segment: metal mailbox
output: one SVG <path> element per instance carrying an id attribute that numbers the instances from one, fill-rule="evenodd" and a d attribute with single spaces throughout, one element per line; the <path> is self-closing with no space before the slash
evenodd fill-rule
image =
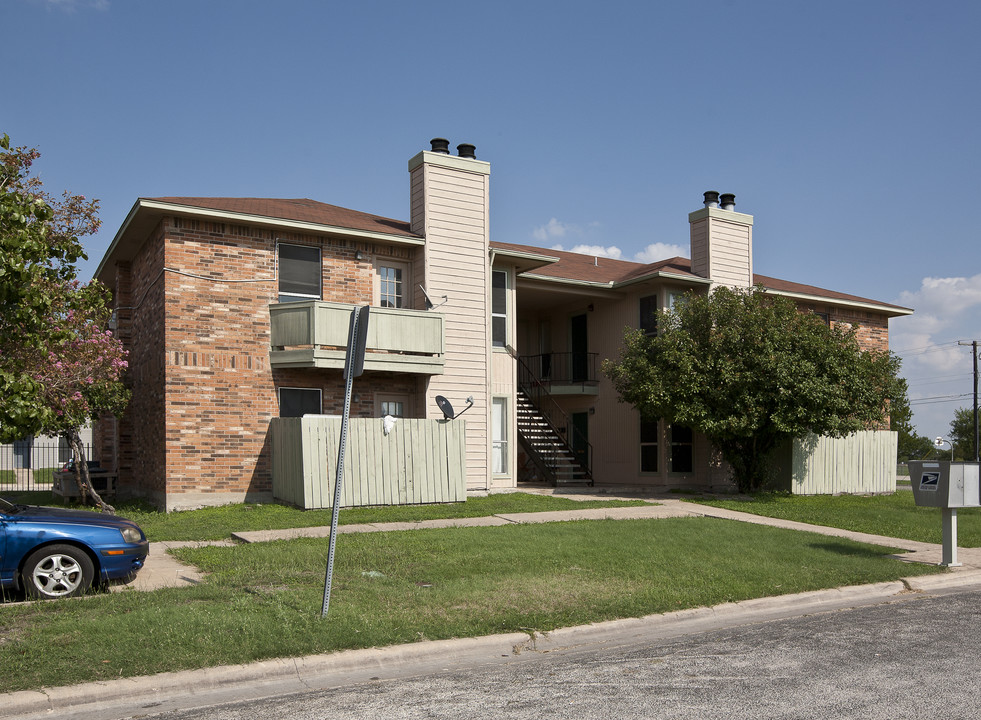
<path id="1" fill-rule="evenodd" d="M 926 461 L 910 461 L 908 464 L 914 499 L 917 506 L 946 508 L 981 507 L 981 483 L 979 483 L 979 463 L 974 462 Z"/>

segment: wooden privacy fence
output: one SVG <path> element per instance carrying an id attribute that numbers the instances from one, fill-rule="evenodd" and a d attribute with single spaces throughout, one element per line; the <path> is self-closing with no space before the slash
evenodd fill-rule
<path id="1" fill-rule="evenodd" d="M 465 478 L 465 425 L 463 421 L 412 419 L 398 419 L 386 435 L 382 418 L 356 418 L 349 421 L 342 487 L 341 507 L 416 504 L 465 501 L 466 497 Z M 338 417 L 305 417 L 301 418 L 274 418 L 270 423 L 273 491 L 274 497 L 306 509 L 322 509 L 332 506 L 342 419 Z"/>
<path id="2" fill-rule="evenodd" d="M 896 466 L 898 435 L 893 431 L 861 431 L 842 438 L 834 438 L 813 436 L 793 441 L 781 467 L 779 485 L 786 490 L 801 495 L 856 493 L 892 493 L 896 491 Z"/>

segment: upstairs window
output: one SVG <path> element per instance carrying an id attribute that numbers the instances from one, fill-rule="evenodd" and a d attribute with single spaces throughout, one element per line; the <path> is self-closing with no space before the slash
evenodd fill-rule
<path id="1" fill-rule="evenodd" d="M 506 347 L 507 343 L 507 271 L 493 270 L 492 275 L 491 309 L 492 343 L 494 347 Z"/>
<path id="2" fill-rule="evenodd" d="M 405 307 L 404 296 L 404 273 L 403 268 L 397 266 L 379 265 L 378 272 L 379 306 L 389 308 L 401 308 Z"/>
<path id="3" fill-rule="evenodd" d="M 641 297 L 639 303 L 640 308 L 639 327 L 645 335 L 652 336 L 657 334 L 657 318 L 658 304 L 656 295 Z"/>
<path id="4" fill-rule="evenodd" d="M 319 247 L 295 245 L 281 243 L 277 245 L 278 261 L 279 291 L 279 302 L 286 302 L 302 300 L 321 300 L 321 252 Z"/>

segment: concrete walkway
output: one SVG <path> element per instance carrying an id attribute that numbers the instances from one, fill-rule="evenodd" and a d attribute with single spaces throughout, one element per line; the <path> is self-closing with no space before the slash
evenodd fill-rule
<path id="1" fill-rule="evenodd" d="M 338 533 L 380 532 L 453 527 L 485 527 L 524 523 L 535 523 L 601 519 L 654 519 L 674 517 L 714 517 L 800 531 L 807 531 L 877 545 L 901 549 L 897 557 L 905 561 L 939 565 L 942 558 L 942 545 L 900 539 L 766 517 L 690 503 L 673 498 L 645 498 L 650 504 L 645 506 L 505 514 L 483 517 L 431 520 L 425 521 L 346 525 L 339 526 Z M 180 563 L 167 551 L 171 548 L 208 545 L 228 545 L 301 538 L 329 538 L 330 526 L 239 532 L 232 534 L 232 541 L 200 542 L 159 541 L 151 544 L 151 553 L 144 568 L 132 584 L 114 587 L 113 591 L 144 590 L 195 585 L 201 581 L 202 575 L 197 569 Z M 950 569 L 954 574 L 981 570 L 981 548 L 958 548 L 957 559 L 963 565 Z M 622 495 L 557 492 L 551 489 L 535 489 L 535 494 L 553 494 L 575 500 L 616 499 L 638 499 Z"/>
<path id="2" fill-rule="evenodd" d="M 960 566 L 947 573 L 882 583 L 779 596 L 556 630 L 549 633 L 520 633 L 429 642 L 263 661 L 244 665 L 207 668 L 55 688 L 0 694 L 0 715 L 23 720 L 56 716 L 96 720 L 141 716 L 150 708 L 160 711 L 369 682 L 446 668 L 505 662 L 521 656 L 557 652 L 590 644 L 613 646 L 643 637 L 646 642 L 743 624 L 769 621 L 886 602 L 911 593 L 939 593 L 981 588 L 981 549 L 959 549 Z M 939 564 L 941 546 L 797 523 L 682 502 L 674 498 L 647 498 L 648 506 L 502 515 L 485 518 L 342 526 L 338 530 L 347 533 L 464 526 L 483 526 L 590 519 L 646 519 L 707 516 L 806 531 L 901 549 L 899 556 L 903 561 Z M 136 582 L 119 590 L 127 591 L 186 586 L 201 582 L 201 573 L 176 561 L 166 550 L 185 545 L 232 544 L 154 542 L 149 560 Z M 329 527 L 238 533 L 238 542 L 260 542 L 299 537 L 329 537 Z M 618 499 L 614 495 L 595 493 L 572 494 L 545 489 L 537 492 L 579 499 Z"/>

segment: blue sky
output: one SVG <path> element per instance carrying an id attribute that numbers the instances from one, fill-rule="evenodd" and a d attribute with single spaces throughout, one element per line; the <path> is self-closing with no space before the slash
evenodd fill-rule
<path id="1" fill-rule="evenodd" d="M 6 0 L 0 58 L 8 76 L 0 109 L 0 131 L 44 153 L 36 167 L 50 192 L 65 189 L 102 200 L 103 230 L 86 241 L 89 276 L 136 198 L 172 195 L 305 197 L 400 219 L 408 218 L 407 160 L 437 136 L 477 145 L 477 158 L 491 162 L 492 234 L 494 240 L 592 250 L 626 259 L 652 260 L 688 252 L 687 213 L 699 207 L 704 190 L 736 193 L 736 209 L 754 215 L 754 270 L 764 274 L 913 307 L 917 314 L 891 322 L 892 348 L 902 355 L 919 433 L 944 436 L 954 409 L 972 403 L 971 354 L 956 341 L 981 339 L 981 258 L 976 207 L 981 201 L 980 2 L 881 1 L 609 2 L 338 2 L 222 0 Z"/>

